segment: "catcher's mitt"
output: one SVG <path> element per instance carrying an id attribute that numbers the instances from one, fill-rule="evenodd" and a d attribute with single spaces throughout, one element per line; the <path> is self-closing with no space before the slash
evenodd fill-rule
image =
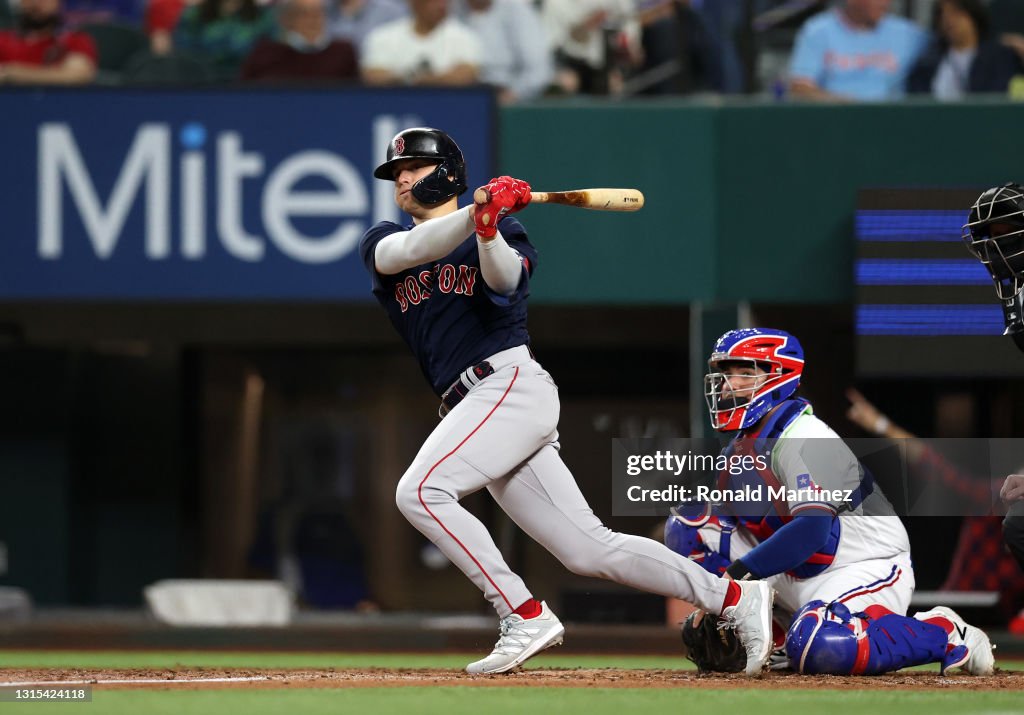
<path id="1" fill-rule="evenodd" d="M 720 619 L 713 615 L 696 611 L 685 620 L 682 629 L 682 636 L 684 655 L 697 665 L 700 672 L 722 672 L 731 673 L 744 671 L 746 664 L 746 654 L 733 629 L 719 627 Z M 698 614 L 702 616 L 698 623 Z"/>

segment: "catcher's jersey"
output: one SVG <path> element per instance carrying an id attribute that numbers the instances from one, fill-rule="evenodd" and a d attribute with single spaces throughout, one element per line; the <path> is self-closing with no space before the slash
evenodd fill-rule
<path id="1" fill-rule="evenodd" d="M 486 285 L 480 272 L 480 263 L 475 235 L 471 234 L 448 255 L 434 262 L 420 265 L 394 275 L 382 275 L 375 270 L 374 253 L 379 241 L 391 234 L 412 229 L 412 225 L 403 226 L 390 222 L 380 222 L 366 231 L 359 244 L 360 255 L 371 277 L 372 292 L 387 312 L 392 323 L 411 349 L 435 392 L 440 395 L 454 382 L 463 370 L 498 352 L 529 343 L 526 321 L 530 277 L 537 263 L 537 251 L 529 241 L 522 225 L 514 217 L 505 217 L 498 225 L 501 235 L 523 260 L 522 276 L 515 293 L 507 297 L 496 294 Z"/>
<path id="2" fill-rule="evenodd" d="M 758 543 L 767 539 L 798 514 L 840 514 L 834 521 L 829 541 L 806 562 L 790 572 L 794 577 L 807 578 L 820 574 L 833 566 L 873 559 L 886 559 L 909 551 L 909 538 L 902 523 L 881 491 L 843 440 L 814 414 L 809 402 L 795 399 L 786 402 L 772 415 L 764 428 L 755 434 L 740 434 L 729 446 L 733 454 L 768 454 L 769 469 L 752 470 L 740 477 L 745 483 L 763 483 L 767 493 L 779 496 L 745 508 L 738 521 Z"/>

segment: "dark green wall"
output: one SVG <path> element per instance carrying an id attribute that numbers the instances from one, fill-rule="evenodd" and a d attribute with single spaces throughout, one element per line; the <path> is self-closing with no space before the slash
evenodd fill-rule
<path id="1" fill-rule="evenodd" d="M 1024 177 L 1024 104 L 939 105 L 930 102 L 895 105 L 802 105 L 716 102 L 712 104 L 673 103 L 540 105 L 505 109 L 501 117 L 501 171 L 528 179 L 538 190 L 607 186 L 635 186 L 647 195 L 647 206 L 641 213 L 616 215 L 545 206 L 530 210 L 524 221 L 541 252 L 541 271 L 533 291 L 536 302 L 672 303 L 692 300 L 827 303 L 852 301 L 853 214 L 858 188 L 884 186 L 982 186 Z"/>
<path id="2" fill-rule="evenodd" d="M 178 352 L 153 348 L 148 353 L 118 354 L 116 350 L 10 347 L 0 348 L 0 389 L 6 409 L 0 410 L 0 540 L 7 548 L 8 570 L 0 575 L 0 586 L 24 587 L 39 605 L 138 605 L 144 586 L 157 580 L 183 575 L 189 526 L 182 508 L 188 492 L 195 489 L 186 419 L 187 397 Z"/>
<path id="3" fill-rule="evenodd" d="M 0 440 L 0 538 L 6 557 L 5 569 L 0 569 L 0 586 L 15 586 L 25 589 L 38 601 L 46 603 L 67 603 L 72 593 L 69 581 L 69 540 L 72 518 L 68 457 L 65 447 L 59 440 L 51 438 L 26 439 L 6 436 Z"/>

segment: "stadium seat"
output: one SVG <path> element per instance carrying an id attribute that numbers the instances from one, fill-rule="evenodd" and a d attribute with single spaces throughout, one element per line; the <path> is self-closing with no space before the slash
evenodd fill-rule
<path id="1" fill-rule="evenodd" d="M 1024 34 L 1024 4 L 1019 0 L 993 0 L 989 7 L 992 29 L 995 34 L 1008 33 L 1019 33 Z"/>
<path id="2" fill-rule="evenodd" d="M 147 37 L 140 29 L 124 24 L 111 23 L 107 24 L 86 24 L 81 26 L 80 30 L 90 35 L 96 43 L 98 54 L 98 69 L 97 84 L 116 84 L 120 82 L 121 74 L 129 60 L 141 51 L 148 49 L 149 41 Z"/>
<path id="3" fill-rule="evenodd" d="M 133 57 L 125 68 L 122 79 L 125 84 L 142 85 L 165 85 L 176 84 L 185 85 L 206 84 L 212 82 L 217 78 L 212 68 L 205 62 L 192 56 L 178 53 L 164 56 L 155 55 L 147 51 Z"/>

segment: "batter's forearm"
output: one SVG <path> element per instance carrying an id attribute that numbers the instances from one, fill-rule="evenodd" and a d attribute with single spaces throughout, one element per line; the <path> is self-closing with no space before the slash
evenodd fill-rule
<path id="1" fill-rule="evenodd" d="M 394 275 L 410 268 L 442 258 L 450 253 L 474 232 L 474 223 L 470 206 L 449 214 L 422 222 L 409 231 L 399 231 L 384 238 L 377 244 L 374 255 L 374 261 L 377 272 L 383 275 Z"/>
<path id="2" fill-rule="evenodd" d="M 478 237 L 477 241 L 482 277 L 489 288 L 496 293 L 506 297 L 512 295 L 518 287 L 522 274 L 522 264 L 521 259 L 498 232 L 493 239 L 485 240 Z"/>

